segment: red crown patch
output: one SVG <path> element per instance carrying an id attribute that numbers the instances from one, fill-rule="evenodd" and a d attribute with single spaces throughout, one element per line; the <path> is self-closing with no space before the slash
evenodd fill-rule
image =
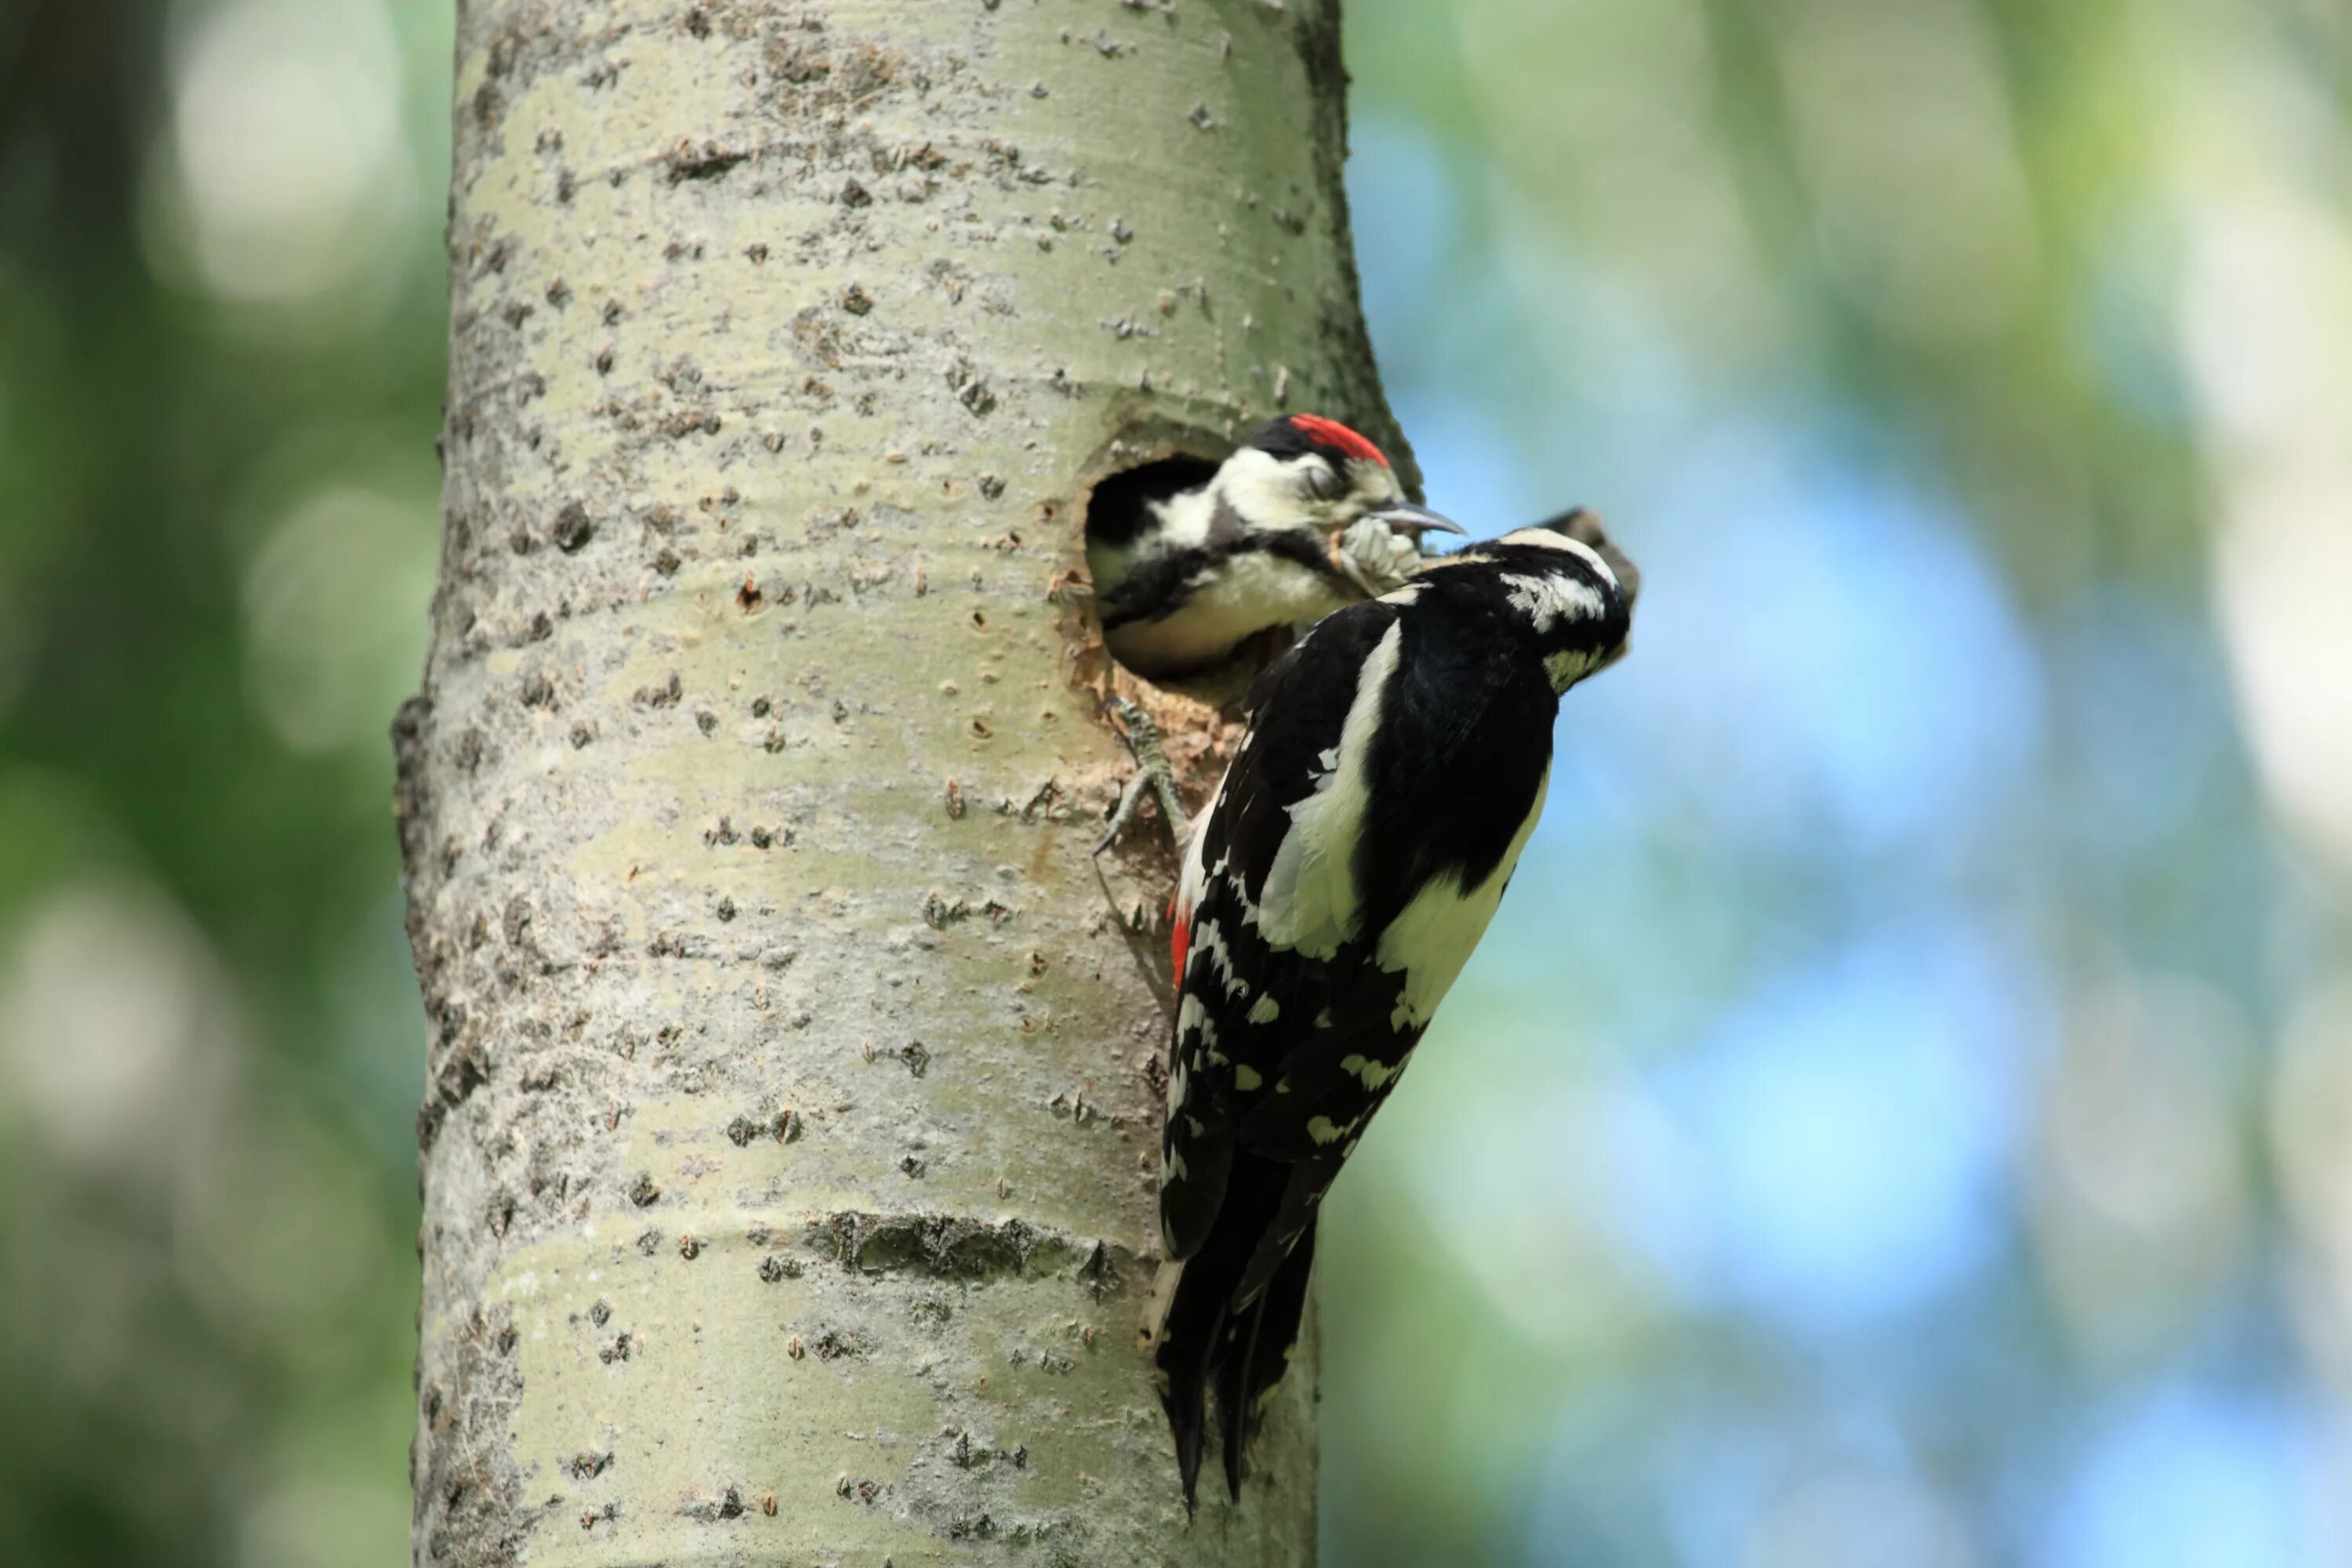
<path id="1" fill-rule="evenodd" d="M 1292 427 L 1318 444 L 1333 447 L 1354 458 L 1368 459 L 1388 467 L 1388 460 L 1377 446 L 1357 432 L 1336 421 L 1311 414 L 1298 414 L 1291 416 L 1288 422 Z"/>

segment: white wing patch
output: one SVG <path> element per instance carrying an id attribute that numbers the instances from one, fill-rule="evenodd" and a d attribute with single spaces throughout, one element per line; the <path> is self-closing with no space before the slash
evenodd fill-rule
<path id="1" fill-rule="evenodd" d="M 1352 861 L 1369 797 L 1368 760 L 1401 654 L 1402 622 L 1391 625 L 1364 662 L 1336 752 L 1326 751 L 1327 769 L 1316 776 L 1311 792 L 1288 808 L 1291 820 L 1262 887 L 1257 922 L 1262 937 L 1274 948 L 1293 950 L 1310 959 L 1328 960 L 1354 934 L 1359 911 Z"/>
<path id="2" fill-rule="evenodd" d="M 1430 879 L 1381 934 L 1375 961 L 1381 971 L 1406 976 L 1391 1023 L 1398 1030 L 1427 1025 L 1496 913 L 1505 886 L 1538 819 L 1549 785 L 1549 767 L 1537 788 L 1526 816 L 1495 868 L 1475 887 L 1465 890 L 1451 872 Z"/>

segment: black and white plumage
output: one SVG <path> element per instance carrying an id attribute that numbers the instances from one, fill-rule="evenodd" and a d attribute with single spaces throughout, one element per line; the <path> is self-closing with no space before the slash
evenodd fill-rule
<path id="1" fill-rule="evenodd" d="M 1422 563 L 1419 539 L 1427 530 L 1461 531 L 1448 521 L 1407 500 L 1386 458 L 1373 443 L 1337 421 L 1304 413 L 1276 418 L 1252 432 L 1223 463 L 1179 458 L 1112 477 L 1096 487 L 1087 508 L 1087 557 L 1106 646 L 1119 664 L 1143 678 L 1221 705 L 1240 695 L 1296 629 L 1398 585 Z"/>
<path id="2" fill-rule="evenodd" d="M 1578 512 L 1429 563 L 1403 587 L 1327 616 L 1263 676 L 1250 694 L 1251 725 L 1188 850 L 1172 915 L 1178 1005 L 1171 1051 L 1160 1204 L 1166 1258 L 1157 1292 L 1156 1355 L 1189 1505 L 1205 1443 L 1207 1399 L 1213 1389 L 1228 1484 L 1237 1498 L 1244 1445 L 1282 1372 L 1300 1325 L 1319 1204 L 1492 918 L 1544 802 L 1559 698 L 1570 686 L 1622 655 L 1638 581 L 1588 513 Z"/>

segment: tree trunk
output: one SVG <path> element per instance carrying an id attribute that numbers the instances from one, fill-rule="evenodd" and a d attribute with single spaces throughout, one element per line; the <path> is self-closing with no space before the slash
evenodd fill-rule
<path id="1" fill-rule="evenodd" d="M 1340 180 L 1344 109 L 1335 0 L 459 0 L 446 536 L 426 682 L 395 726 L 411 935 L 433 1029 L 420 1135 L 424 1206 L 415 1554 L 428 1563 L 1307 1563 L 1314 1543 L 1313 1356 L 1291 1375 L 1238 1510 L 1210 1497 L 1190 1524 L 1137 1329 L 1151 1279 L 1166 963 L 1156 921 L 1172 868 L 1159 848 L 1088 856 L 1126 759 L 1096 714 L 1102 673 L 1075 575 L 1085 484 L 1124 454 L 1218 443 L 1281 406 L 1326 410 L 1392 442 L 1359 314 Z"/>

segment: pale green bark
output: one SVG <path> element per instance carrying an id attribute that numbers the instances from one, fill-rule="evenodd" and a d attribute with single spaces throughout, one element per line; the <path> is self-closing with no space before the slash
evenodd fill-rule
<path id="1" fill-rule="evenodd" d="M 413 939 L 434 1028 L 425 1111 L 416 1555 L 428 1563 L 1284 1563 L 1313 1556 L 1312 1353 L 1291 1378 L 1240 1508 L 1211 1497 L 1189 1526 L 1136 1327 L 1151 1273 L 1164 958 L 1128 919 L 1163 899 L 1171 867 L 1156 850 L 1098 868 L 1087 854 L 1124 761 L 1094 711 L 1082 595 L 1055 589 L 1078 561 L 1082 482 L 1125 442 L 1210 444 L 1280 406 L 1320 408 L 1392 440 L 1359 321 L 1343 205 L 1336 1 L 854 0 L 812 7 L 726 0 L 460 0 L 446 536 L 425 689 L 398 726 Z"/>

